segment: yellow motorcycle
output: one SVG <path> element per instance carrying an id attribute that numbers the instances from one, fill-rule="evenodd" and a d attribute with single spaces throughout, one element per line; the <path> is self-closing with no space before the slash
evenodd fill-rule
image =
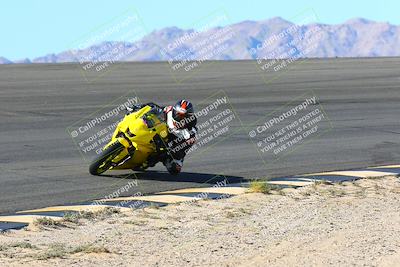
<path id="1" fill-rule="evenodd" d="M 158 153 L 165 148 L 164 144 L 166 144 L 168 136 L 168 130 L 161 110 L 150 107 L 147 105 L 142 108 L 130 114 L 126 115 L 122 121 L 117 126 L 113 134 L 110 142 L 104 147 L 102 151 L 93 161 L 90 165 L 89 170 L 90 174 L 94 175 L 98 175 L 112 169 L 132 169 L 144 167 L 150 155 Z"/>

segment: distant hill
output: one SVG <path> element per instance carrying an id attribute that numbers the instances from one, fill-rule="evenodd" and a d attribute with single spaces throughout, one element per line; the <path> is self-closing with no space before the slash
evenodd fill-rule
<path id="1" fill-rule="evenodd" d="M 12 64 L 13 62 L 4 57 L 0 57 L 0 64 Z"/>
<path id="2" fill-rule="evenodd" d="M 287 51 L 289 46 L 300 57 L 367 57 L 400 56 L 400 26 L 392 25 L 388 23 L 372 21 L 360 18 L 352 19 L 337 25 L 317 24 L 299 25 L 294 32 L 270 43 L 266 49 L 256 49 L 272 36 L 276 36 L 288 29 L 292 28 L 297 25 L 276 16 L 276 18 L 260 21 L 245 21 L 223 27 L 212 28 L 204 32 L 200 32 L 195 38 L 187 40 L 178 48 L 174 49 L 167 54 L 160 53 L 160 50 L 165 48 L 176 40 L 194 33 L 192 29 L 185 30 L 175 27 L 170 27 L 154 31 L 147 35 L 137 42 L 133 43 L 117 42 L 103 42 L 74 52 L 66 51 L 56 54 L 49 54 L 39 58 L 18 60 L 14 63 L 45 63 L 76 62 L 91 55 L 91 60 L 101 60 L 104 51 L 116 48 L 133 51 L 126 56 L 117 59 L 121 61 L 152 61 L 169 60 L 177 57 L 185 51 L 191 51 L 191 59 L 199 59 L 203 47 L 198 45 L 201 40 L 221 31 L 228 30 L 234 35 L 220 44 L 228 48 L 206 59 L 222 60 L 253 59 L 265 57 L 270 58 L 274 51 Z M 0 64 L 8 64 L 13 63 L 5 58 L 0 58 Z M 284 53 L 275 57 L 283 57 Z"/>

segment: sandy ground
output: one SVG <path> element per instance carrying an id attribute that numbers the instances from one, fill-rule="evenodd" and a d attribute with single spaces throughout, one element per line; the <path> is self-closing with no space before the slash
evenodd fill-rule
<path id="1" fill-rule="evenodd" d="M 203 201 L 193 204 L 172 205 L 162 208 L 148 208 L 127 214 L 116 214 L 106 218 L 81 219 L 77 222 L 65 222 L 63 226 L 32 227 L 27 230 L 5 233 L 0 235 L 0 266 L 181 266 L 373 266 L 400 266 L 400 186 L 399 179 L 394 177 L 377 178 L 332 185 L 320 184 L 306 188 L 277 190 L 271 194 L 253 193 L 216 201 Z"/>

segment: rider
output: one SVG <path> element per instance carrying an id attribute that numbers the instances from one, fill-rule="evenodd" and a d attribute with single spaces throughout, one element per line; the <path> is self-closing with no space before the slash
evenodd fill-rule
<path id="1" fill-rule="evenodd" d="M 166 167 L 170 174 L 178 174 L 182 169 L 184 157 L 186 156 L 186 152 L 194 143 L 197 130 L 196 126 L 197 120 L 196 115 L 195 117 L 193 106 L 191 102 L 187 100 L 180 100 L 173 106 L 168 106 L 162 107 L 153 103 L 149 103 L 141 105 L 134 105 L 130 107 L 127 107 L 128 114 L 136 111 L 148 105 L 162 113 L 168 129 L 168 143 L 162 145 L 167 149 L 162 151 L 157 149 L 159 152 L 149 156 L 147 162 L 145 162 L 142 168 L 152 167 L 157 163 L 161 161 Z"/>

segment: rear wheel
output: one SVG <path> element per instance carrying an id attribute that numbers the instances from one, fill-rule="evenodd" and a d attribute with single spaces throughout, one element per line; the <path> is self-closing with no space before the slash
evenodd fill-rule
<path id="1" fill-rule="evenodd" d="M 98 175 L 105 172 L 106 171 L 110 168 L 112 164 L 112 160 L 119 154 L 120 154 L 124 147 L 122 144 L 117 141 L 117 142 L 111 145 L 106 149 L 101 152 L 93 161 L 89 166 L 89 170 L 90 174 L 94 175 Z"/>

